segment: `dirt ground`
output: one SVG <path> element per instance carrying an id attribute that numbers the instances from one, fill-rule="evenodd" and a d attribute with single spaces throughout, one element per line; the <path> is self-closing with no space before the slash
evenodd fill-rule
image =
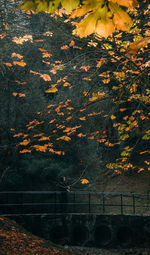
<path id="1" fill-rule="evenodd" d="M 150 173 L 148 172 L 134 173 L 126 175 L 118 175 L 114 173 L 109 170 L 109 171 L 100 172 L 100 175 L 97 175 L 97 178 L 96 178 L 94 183 L 91 182 L 88 187 L 85 187 L 85 189 L 88 188 L 88 190 L 94 191 L 109 192 L 113 192 L 138 193 L 142 194 L 146 193 L 150 193 Z"/>

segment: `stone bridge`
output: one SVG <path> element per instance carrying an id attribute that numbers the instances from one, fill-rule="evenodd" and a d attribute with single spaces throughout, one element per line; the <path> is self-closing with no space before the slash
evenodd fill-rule
<path id="1" fill-rule="evenodd" d="M 82 245 L 92 247 L 114 248 L 119 247 L 150 247 L 150 198 L 149 194 L 110 193 L 102 192 L 79 192 L 39 191 L 10 191 L 8 192 L 0 192 L 0 216 L 7 217 L 14 219 L 30 231 L 35 234 L 59 244 Z"/>

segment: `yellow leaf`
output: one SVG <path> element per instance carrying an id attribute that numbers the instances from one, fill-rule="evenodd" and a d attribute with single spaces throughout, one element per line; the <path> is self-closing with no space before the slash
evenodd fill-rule
<path id="1" fill-rule="evenodd" d="M 73 10 L 79 6 L 80 1 L 78 0 L 61 0 L 62 7 L 69 12 Z"/>
<path id="2" fill-rule="evenodd" d="M 70 16 L 70 18 L 82 17 L 83 16 L 89 11 L 90 7 L 87 3 L 87 5 L 85 4 L 80 7 L 74 10 Z"/>
<path id="3" fill-rule="evenodd" d="M 55 87 L 53 88 L 51 88 L 45 91 L 47 93 L 54 93 L 58 91 L 59 90 Z"/>
<path id="4" fill-rule="evenodd" d="M 27 10 L 31 10 L 36 8 L 36 4 L 35 1 L 30 0 L 26 0 L 25 2 L 24 0 L 24 3 L 19 5 L 19 9 L 20 8 L 27 11 Z"/>
<path id="5" fill-rule="evenodd" d="M 39 0 L 35 2 L 37 3 L 36 10 L 37 12 L 48 11 L 48 6 L 47 1 L 44 1 L 40 0 L 42 1 Z M 49 11 L 50 13 L 51 11 L 51 7 Z"/>
<path id="6" fill-rule="evenodd" d="M 82 184 L 88 184 L 90 182 L 86 179 L 82 179 L 80 180 Z"/>
<path id="7" fill-rule="evenodd" d="M 57 10 L 60 3 L 60 0 L 56 0 L 54 1 L 49 1 L 48 3 L 47 12 L 52 13 L 56 11 Z"/>
<path id="8" fill-rule="evenodd" d="M 95 32 L 96 25 L 97 21 L 97 16 L 96 18 L 95 14 L 91 13 L 93 14 L 87 15 L 89 16 L 83 19 L 78 23 L 76 23 L 76 30 L 75 28 L 74 33 L 78 33 L 77 34 L 80 38 L 85 37 L 86 37 L 91 34 Z"/>

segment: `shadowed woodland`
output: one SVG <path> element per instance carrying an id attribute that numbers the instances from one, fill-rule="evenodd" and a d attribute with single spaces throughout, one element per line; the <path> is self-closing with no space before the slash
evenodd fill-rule
<path id="1" fill-rule="evenodd" d="M 150 118 L 149 106 L 150 102 L 149 73 L 149 7 L 148 1 L 119 1 L 112 1 L 108 0 L 106 5 L 99 7 L 107 9 L 106 14 L 109 27 L 102 29 L 101 18 L 95 21 L 97 7 L 89 0 L 78 7 L 78 0 L 70 1 L 70 6 L 66 0 L 54 1 L 54 7 L 59 3 L 55 11 L 51 11 L 50 1 L 45 7 L 44 0 L 39 8 L 38 1 L 26 0 L 24 4 L 19 0 L 2 0 L 0 11 L 0 107 L 0 191 L 7 191 L 82 191 L 149 193 L 150 191 L 150 163 L 149 158 L 150 150 L 149 146 L 150 132 L 149 128 Z M 121 20 L 117 23 L 117 11 L 112 11 L 115 5 L 119 13 L 123 13 Z M 114 27 L 110 26 L 110 20 L 114 22 Z M 83 4 L 87 4 L 85 12 Z M 128 20 L 129 30 L 127 26 L 127 22 L 124 18 Z M 93 3 L 103 2 L 98 0 Z M 110 18 L 110 12 L 114 15 Z M 2 255 L 6 253 L 5 248 Z M 3 225 L 3 218 L 0 223 Z M 45 251 L 45 255 L 50 251 Z"/>

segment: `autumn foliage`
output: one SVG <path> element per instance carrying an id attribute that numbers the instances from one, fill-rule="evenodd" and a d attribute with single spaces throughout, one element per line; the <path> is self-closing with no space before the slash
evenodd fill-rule
<path id="1" fill-rule="evenodd" d="M 97 53 L 93 66 L 85 63 L 72 64 L 72 71 L 66 75 L 62 75 L 67 65 L 61 59 L 53 61 L 53 52 L 40 46 L 38 47 L 38 51 L 41 55 L 42 64 L 46 66 L 48 71 L 30 69 L 29 74 L 35 79 L 39 79 L 47 84 L 45 91 L 45 95 L 56 96 L 61 94 L 64 89 L 67 91 L 73 91 L 74 87 L 79 85 L 73 83 L 73 79 L 74 75 L 78 75 L 83 82 L 87 82 L 87 86 L 79 88 L 80 99 L 81 103 L 77 104 L 79 97 L 74 98 L 73 92 L 71 97 L 60 98 L 49 103 L 44 111 L 39 111 L 35 113 L 35 118 L 28 122 L 22 130 L 14 129 L 10 129 L 11 135 L 16 142 L 17 151 L 21 154 L 31 153 L 35 151 L 39 153 L 52 153 L 59 156 L 64 156 L 69 151 L 69 147 L 75 143 L 76 139 L 80 140 L 85 138 L 88 142 L 92 140 L 110 152 L 117 152 L 112 161 L 109 157 L 105 161 L 105 165 L 111 170 L 119 174 L 127 171 L 134 170 L 140 173 L 144 170 L 149 171 L 150 167 L 149 157 L 150 151 L 148 146 L 148 142 L 150 138 L 149 122 L 150 118 L 149 106 L 150 102 L 149 75 L 148 45 L 150 41 L 147 18 L 148 14 L 148 7 L 145 9 L 140 8 L 140 2 L 133 0 L 109 0 L 105 1 L 101 0 L 86 0 L 80 5 L 78 0 L 73 1 L 61 0 L 47 1 L 33 0 L 26 0 L 20 6 L 26 13 L 34 15 L 38 12 L 43 11 L 49 13 L 50 17 L 56 19 L 61 17 L 63 22 L 67 23 L 70 22 L 75 27 L 71 40 L 60 47 L 61 51 L 66 53 L 70 50 L 78 50 L 82 56 L 83 49 L 79 43 L 79 38 L 87 37 L 87 49 L 92 50 Z M 25 68 L 27 65 L 22 55 L 17 52 L 12 52 L 10 60 L 3 63 L 7 68 Z M 12 42 L 20 47 L 27 42 L 31 44 L 40 43 L 30 35 L 25 35 L 21 37 L 13 37 Z M 12 96 L 19 100 L 23 100 L 27 97 L 26 93 L 19 91 L 13 91 Z M 100 126 L 92 125 L 88 130 L 89 123 L 97 119 Z M 22 80 L 14 81 L 20 86 L 26 86 L 26 81 Z M 53 36 L 53 32 L 47 31 L 44 36 Z M 142 24 L 142 15 L 145 15 L 145 23 Z M 92 78 L 95 74 L 98 78 L 97 82 Z M 82 184 L 86 183 L 85 179 L 82 179 Z M 106 103 L 106 107 L 102 106 Z"/>
<path id="2" fill-rule="evenodd" d="M 138 3 L 137 0 L 106 0 L 108 1 L 100 0 L 89 0 L 83 1 L 82 5 L 80 5 L 80 1 L 76 0 L 69 1 L 65 0 L 46 1 L 32 0 L 25 0 L 25 2 L 19 6 L 25 10 L 30 10 L 34 9 L 38 12 L 43 11 L 50 13 L 56 12 L 60 4 L 68 12 L 72 11 L 71 16 L 70 14 L 69 19 L 82 18 L 79 22 L 72 22 L 76 27 L 74 33 L 81 37 L 86 37 L 94 33 L 95 33 L 99 36 L 107 38 L 110 35 L 116 31 L 122 30 L 124 31 L 128 31 L 132 25 L 132 20 L 126 11 L 122 7 L 128 8 L 128 10 L 132 10 L 133 8 L 137 7 Z"/>
<path id="3" fill-rule="evenodd" d="M 31 255 L 43 255 L 41 254 L 48 255 L 66 255 L 73 254 L 72 250 L 71 249 L 67 252 L 66 252 L 61 248 L 56 247 L 54 244 L 44 240 L 30 233 L 17 224 L 15 221 L 8 219 L 4 218 L 0 218 L 0 254 L 3 255 L 14 255 L 18 254 Z"/>

